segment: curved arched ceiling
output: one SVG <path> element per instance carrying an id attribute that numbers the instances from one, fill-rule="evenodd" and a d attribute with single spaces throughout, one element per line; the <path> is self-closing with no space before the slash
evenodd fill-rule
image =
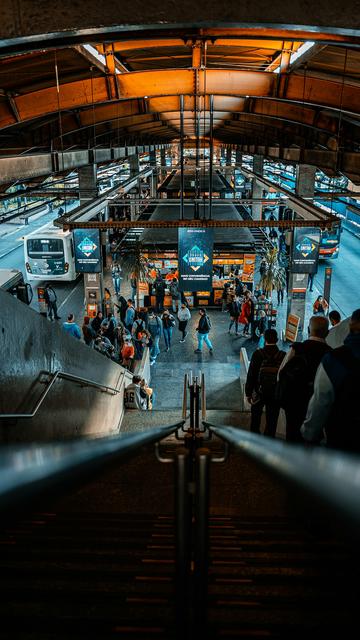
<path id="1" fill-rule="evenodd" d="M 262 29 L 251 27 L 216 29 L 178 28 L 164 26 L 134 33 L 128 31 L 121 37 L 104 42 L 104 30 L 97 43 L 36 50 L 34 43 L 26 45 L 35 50 L 0 57 L 0 128 L 1 154 L 22 153 L 27 149 L 58 150 L 96 146 L 177 143 L 180 135 L 180 96 L 184 96 L 184 132 L 188 145 L 198 133 L 202 144 L 207 144 L 210 125 L 210 96 L 214 96 L 213 120 L 215 144 L 236 146 L 244 151 L 297 161 L 310 162 L 322 168 L 345 172 L 352 178 L 360 175 L 357 156 L 360 145 L 360 39 L 356 30 L 349 34 L 337 27 L 316 32 L 296 31 L 282 28 Z"/>

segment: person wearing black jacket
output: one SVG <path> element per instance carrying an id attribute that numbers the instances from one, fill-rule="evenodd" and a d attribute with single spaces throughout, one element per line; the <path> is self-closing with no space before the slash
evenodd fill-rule
<path id="1" fill-rule="evenodd" d="M 56 320 L 62 318 L 58 315 L 57 306 L 57 297 L 55 292 L 48 282 L 45 288 L 44 294 L 44 298 L 47 305 L 48 311 L 49 320 L 53 320 L 53 315 Z"/>
<path id="2" fill-rule="evenodd" d="M 265 343 L 265 347 L 254 352 L 251 359 L 245 386 L 245 392 L 247 399 L 251 406 L 251 431 L 255 433 L 260 433 L 261 418 L 264 406 L 266 411 L 266 423 L 264 434 L 275 438 L 280 407 L 275 395 L 277 376 L 278 370 L 285 355 L 284 351 L 279 350 L 277 346 L 278 336 L 275 329 L 267 329 L 264 334 Z"/>
<path id="3" fill-rule="evenodd" d="M 238 332 L 238 326 L 240 311 L 240 301 L 238 297 L 237 296 L 230 302 L 229 307 L 229 311 L 231 319 L 229 326 L 228 333 L 230 334 L 232 326 L 235 324 L 235 333 L 237 336 Z"/>
<path id="4" fill-rule="evenodd" d="M 211 342 L 209 338 L 209 332 L 211 328 L 211 322 L 209 317 L 208 317 L 204 308 L 200 308 L 199 311 L 200 318 L 199 321 L 198 326 L 196 330 L 198 333 L 198 347 L 195 351 L 195 353 L 202 353 L 202 347 L 204 341 L 208 347 L 211 355 L 213 352 L 213 347 Z"/>

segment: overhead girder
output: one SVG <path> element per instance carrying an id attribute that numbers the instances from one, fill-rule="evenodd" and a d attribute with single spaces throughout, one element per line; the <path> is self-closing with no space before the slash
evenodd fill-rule
<path id="1" fill-rule="evenodd" d="M 268 98 L 273 102 L 286 101 L 286 104 L 294 102 L 306 107 L 311 105 L 340 110 L 357 114 L 360 101 L 360 84 L 354 81 L 350 84 L 307 75 L 287 74 L 278 81 L 277 74 L 264 72 L 212 69 L 202 70 L 180 69 L 170 70 L 135 72 L 116 76 L 121 100 L 166 98 L 183 95 L 193 96 L 196 81 L 199 94 L 215 95 L 218 99 L 217 109 L 221 103 L 220 96 L 238 98 Z M 109 86 L 114 80 L 112 76 L 106 76 L 59 85 L 59 93 L 56 86 L 12 97 L 18 118 L 5 100 L 0 103 L 0 128 L 59 111 L 81 108 L 95 104 L 106 103 L 113 100 Z"/>

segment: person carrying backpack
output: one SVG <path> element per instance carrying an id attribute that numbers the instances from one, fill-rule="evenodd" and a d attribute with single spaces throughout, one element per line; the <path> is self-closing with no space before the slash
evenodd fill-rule
<path id="1" fill-rule="evenodd" d="M 304 442 L 300 432 L 300 428 L 305 418 L 310 398 L 313 393 L 315 376 L 319 365 L 324 355 L 331 350 L 325 339 L 328 333 L 329 318 L 322 316 L 311 316 L 309 326 L 309 339 L 301 343 L 294 343 L 285 358 L 279 370 L 277 389 L 277 398 L 281 407 L 285 410 L 286 420 L 286 440 L 290 442 Z"/>
<path id="2" fill-rule="evenodd" d="M 143 353 L 142 342 L 141 340 L 143 332 L 146 328 L 145 322 L 143 318 L 137 318 L 133 323 L 132 327 L 131 332 L 133 338 L 135 349 L 135 358 L 140 361 Z"/>
<path id="3" fill-rule="evenodd" d="M 254 352 L 251 359 L 246 381 L 245 388 L 246 397 L 251 405 L 251 431 L 255 433 L 260 433 L 261 418 L 264 406 L 266 411 L 266 426 L 263 434 L 275 438 L 280 407 L 276 397 L 277 379 L 279 368 L 285 356 L 285 352 L 277 348 L 278 337 L 276 329 L 267 329 L 264 334 L 265 342 L 265 347 Z"/>
<path id="4" fill-rule="evenodd" d="M 314 392 L 309 404 L 307 414 L 301 429 L 302 436 L 307 442 L 316 443 L 321 443 L 325 432 L 327 446 L 333 448 L 344 450 L 353 453 L 360 454 L 360 421 L 359 404 L 360 374 L 360 309 L 356 309 L 352 314 L 350 321 L 350 333 L 345 339 L 343 345 L 326 353 L 319 366 L 314 383 Z"/>

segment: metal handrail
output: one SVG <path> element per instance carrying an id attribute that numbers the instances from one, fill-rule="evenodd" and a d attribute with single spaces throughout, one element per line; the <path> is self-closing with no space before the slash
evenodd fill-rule
<path id="1" fill-rule="evenodd" d="M 68 491 L 70 481 L 75 485 L 96 472 L 100 472 L 105 465 L 114 460 L 127 456 L 147 444 L 151 444 L 168 436 L 175 432 L 184 423 L 180 421 L 175 424 L 161 427 L 153 427 L 142 432 L 132 433 L 120 433 L 116 436 L 54 444 L 34 445 L 29 444 L 7 448 L 0 453 L 0 508 L 8 508 L 18 502 L 24 503 L 33 495 L 42 494 L 44 490 L 57 491 L 57 487 L 64 485 Z"/>
<path id="2" fill-rule="evenodd" d="M 182 419 L 186 421 L 187 415 L 187 397 L 188 379 L 188 375 L 189 374 L 185 373 L 184 378 L 183 395 L 182 414 Z"/>
<path id="3" fill-rule="evenodd" d="M 205 379 L 205 375 L 203 372 L 201 375 L 201 405 L 202 417 L 202 421 L 206 421 L 206 394 Z"/>
<path id="4" fill-rule="evenodd" d="M 21 419 L 28 419 L 34 417 L 43 403 L 57 379 L 63 379 L 70 380 L 85 386 L 91 386 L 98 389 L 102 392 L 114 395 L 119 394 L 122 388 L 111 387 L 98 382 L 81 377 L 59 370 L 54 372 L 43 370 L 39 372 L 39 376 L 45 374 L 53 377 L 46 383 L 46 387 L 40 396 L 33 410 L 29 413 L 16 413 L 0 414 L 0 419 L 12 419 L 16 418 Z M 127 369 L 122 372 L 122 380 L 124 379 Z"/>
<path id="5" fill-rule="evenodd" d="M 242 451 L 274 474 L 293 483 L 301 489 L 336 510 L 338 516 L 342 515 L 354 524 L 360 526 L 360 468 L 358 455 L 319 447 L 310 447 L 300 444 L 281 442 L 274 439 L 229 426 L 218 426 L 204 421 L 205 426 L 209 428 L 213 433 Z"/>

